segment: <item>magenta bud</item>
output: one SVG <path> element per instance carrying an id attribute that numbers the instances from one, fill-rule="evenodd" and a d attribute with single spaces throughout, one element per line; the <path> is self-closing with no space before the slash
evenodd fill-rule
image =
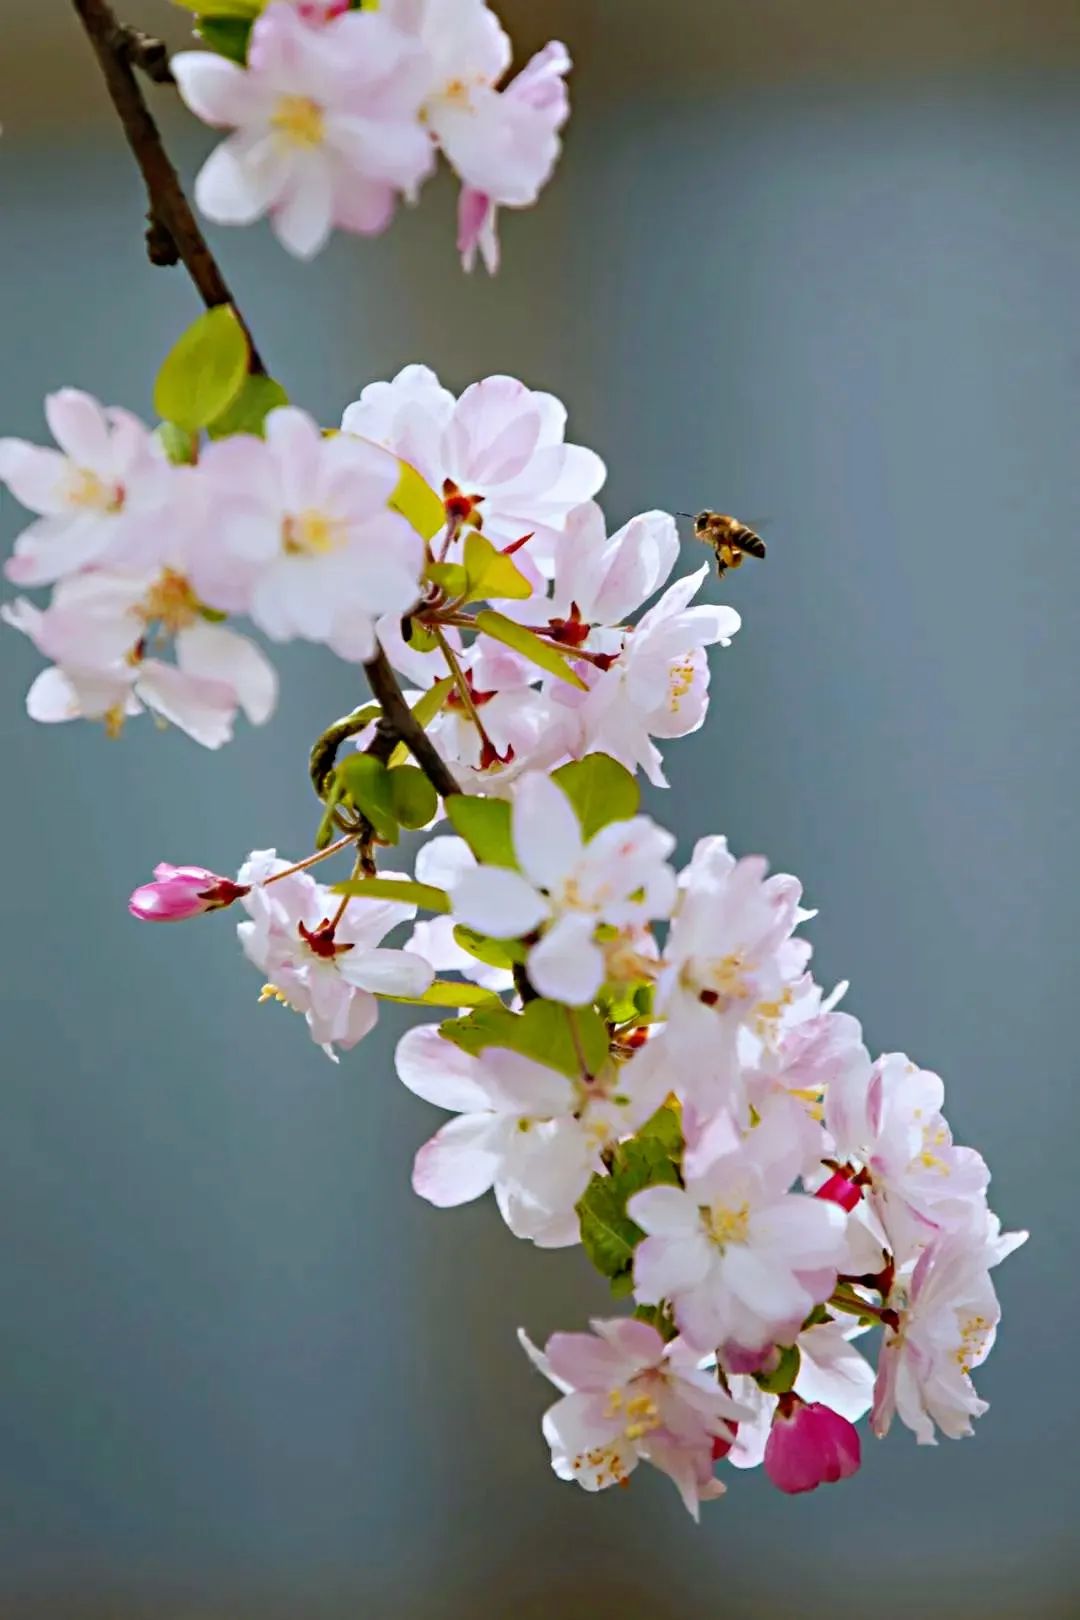
<path id="1" fill-rule="evenodd" d="M 176 867 L 162 862 L 155 869 L 153 882 L 136 889 L 129 899 L 129 912 L 139 920 L 154 922 L 169 922 L 182 920 L 229 905 L 249 892 L 249 888 L 202 868 L 193 866 Z"/>
<path id="2" fill-rule="evenodd" d="M 824 1404 L 803 1402 L 797 1395 L 789 1394 L 780 1397 L 764 1453 L 764 1468 L 772 1483 L 785 1493 L 796 1494 L 812 1490 L 823 1483 L 835 1483 L 854 1474 L 861 1465 L 861 1448 L 858 1432 L 850 1422 Z"/>
<path id="3" fill-rule="evenodd" d="M 815 1197 L 836 1203 L 849 1212 L 853 1210 L 859 1202 L 862 1195 L 860 1187 L 852 1180 L 841 1172 L 835 1172 L 815 1193 Z"/>

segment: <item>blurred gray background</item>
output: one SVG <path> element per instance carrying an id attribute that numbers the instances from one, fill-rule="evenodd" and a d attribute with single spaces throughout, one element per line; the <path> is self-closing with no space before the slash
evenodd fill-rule
<path id="1" fill-rule="evenodd" d="M 770 558 L 716 590 L 745 615 L 736 644 L 716 659 L 710 727 L 668 753 L 673 790 L 653 803 L 688 842 L 709 828 L 801 875 L 821 914 L 812 929 L 823 982 L 847 975 L 872 1047 L 904 1049 L 945 1076 L 956 1133 L 986 1151 L 1002 1216 L 1035 1236 L 999 1276 L 1006 1326 L 979 1385 L 993 1405 L 975 1440 L 921 1452 L 903 1430 L 869 1453 L 858 1484 L 792 1501 L 745 1475 L 696 1530 L 661 1478 L 592 1500 L 553 1479 L 537 1423 L 549 1395 L 513 1340 L 519 1322 L 539 1337 L 606 1307 L 604 1289 L 578 1255 L 545 1255 L 514 1243 L 489 1205 L 438 1214 L 410 1194 L 410 1156 L 440 1117 L 397 1085 L 390 1064 L 396 1017 L 336 1069 L 310 1044 L 301 1021 L 264 1006 L 225 916 L 178 930 L 137 929 L 125 897 L 161 857 L 231 870 L 252 845 L 305 852 L 316 822 L 303 762 L 312 735 L 361 696 L 350 669 L 313 649 L 289 649 L 280 714 L 215 758 L 143 721 L 112 745 L 93 727 L 34 728 L 22 705 L 39 659 L 14 632 L 3 633 L 3 1123 L 0 1129 L 0 1615 L 54 1620 L 576 1617 L 1071 1615 L 1080 1589 L 1072 1515 L 1080 1392 L 1070 1374 L 1080 1314 L 1076 1283 L 1075 841 L 1078 535 L 1080 11 L 1073 0 L 870 0 L 593 0 L 521 5 L 517 29 L 523 50 L 558 29 L 575 49 L 577 110 L 558 182 L 531 215 L 507 220 L 502 277 L 465 280 L 454 261 L 448 186 L 376 243 L 339 242 L 310 269 L 289 261 L 262 229 L 215 237 L 266 355 L 296 397 L 331 422 L 363 383 L 422 358 L 455 386 L 502 369 L 565 397 L 575 437 L 606 455 L 612 520 L 652 505 L 730 509 L 764 526 Z M 196 307 L 181 273 L 152 272 L 141 255 L 141 192 L 68 7 L 58 0 L 4 0 L 0 64 L 1 431 L 40 437 L 43 392 L 70 382 L 147 413 L 155 365 Z M 189 176 L 210 141 L 156 93 Z M 130 0 L 129 20 L 182 35 L 184 20 L 161 0 Z M 0 515 L 5 546 L 20 520 L 10 500 Z"/>

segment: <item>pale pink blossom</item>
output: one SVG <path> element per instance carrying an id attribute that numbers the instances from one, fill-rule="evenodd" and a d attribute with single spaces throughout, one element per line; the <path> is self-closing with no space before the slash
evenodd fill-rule
<path id="1" fill-rule="evenodd" d="M 327 643 L 344 658 L 369 659 L 375 651 L 375 621 L 382 613 L 405 613 L 417 600 L 423 560 L 423 542 L 404 518 L 386 508 L 399 474 L 395 461 L 379 449 L 344 436 L 326 439 L 312 418 L 295 408 L 282 408 L 267 417 L 265 440 L 242 434 L 221 440 L 206 449 L 199 469 L 202 498 L 212 517 L 208 543 L 193 558 L 193 577 L 205 602 L 228 611 L 246 611 L 260 629 L 277 641 L 298 637 Z"/>
<path id="2" fill-rule="evenodd" d="M 451 916 L 437 915 L 416 922 L 406 947 L 426 959 L 438 973 L 456 972 L 473 982 L 490 989 L 500 991 L 512 988 L 513 980 L 509 970 L 484 964 L 461 947 L 454 936 L 454 922 Z M 476 858 L 462 838 L 441 836 L 430 839 L 416 854 L 415 875 L 418 882 L 449 890 L 463 873 L 476 867 Z"/>
<path id="3" fill-rule="evenodd" d="M 801 885 L 790 875 L 767 876 L 767 864 L 759 856 L 735 860 L 721 836 L 699 840 L 690 865 L 680 877 L 680 895 L 663 955 L 657 988 L 656 1011 L 666 1022 L 654 1039 L 664 1051 L 681 1099 L 706 1120 L 724 1107 L 742 1119 L 746 1108 L 745 1084 L 740 1054 L 740 1033 L 778 1015 L 802 978 L 811 947 L 791 936 L 801 917 Z"/>
<path id="4" fill-rule="evenodd" d="M 276 705 L 278 677 L 256 644 L 224 625 L 207 622 L 188 579 L 168 567 L 151 575 L 129 576 L 92 572 L 61 581 L 44 611 L 23 598 L 2 607 L 0 617 L 25 634 L 54 665 L 36 678 L 26 698 L 30 717 L 46 724 L 81 718 L 103 721 L 112 734 L 118 733 L 126 718 L 148 709 L 160 719 L 175 725 L 205 747 L 217 749 L 230 739 L 238 709 L 257 725 L 266 722 Z M 172 645 L 176 655 L 175 666 L 156 655 Z"/>
<path id="5" fill-rule="evenodd" d="M 923 1249 L 915 1265 L 897 1277 L 886 1303 L 896 1319 L 882 1341 L 872 1418 L 875 1434 L 886 1435 L 895 1414 L 914 1433 L 919 1444 L 936 1444 L 935 1428 L 951 1439 L 972 1434 L 971 1420 L 987 1411 L 987 1403 L 977 1396 L 970 1374 L 985 1360 L 993 1346 L 1001 1311 L 989 1271 L 1027 1239 L 1025 1231 L 1004 1235 L 992 1215 L 980 1227 L 943 1233 Z"/>
<path id="6" fill-rule="evenodd" d="M 470 386 L 457 400 L 427 367 L 415 365 L 404 368 L 392 381 L 370 384 L 343 415 L 343 431 L 383 446 L 414 467 L 436 493 L 446 498 L 455 517 L 455 534 L 477 528 L 499 548 L 531 534 L 532 538 L 514 560 L 522 568 L 529 557 L 546 563 L 571 510 L 594 495 L 605 479 L 605 465 L 593 451 L 565 442 L 566 410 L 558 400 L 505 376 L 492 376 Z M 441 556 L 447 535 L 432 544 Z M 451 547 L 448 560 L 459 561 L 459 551 Z"/>
<path id="7" fill-rule="evenodd" d="M 674 583 L 622 640 L 622 646 L 610 667 L 601 670 L 583 663 L 578 671 L 591 688 L 585 696 L 565 688 L 553 693 L 563 705 L 573 729 L 568 749 L 575 758 L 591 752 L 607 752 L 632 771 L 642 770 L 654 785 L 667 786 L 661 755 L 653 740 L 686 736 L 700 728 L 707 712 L 709 676 L 705 647 L 718 643 L 726 647 L 742 623 L 737 612 L 727 606 L 688 606 L 708 575 L 707 566 L 697 572 Z"/>
<path id="8" fill-rule="evenodd" d="M 826 1117 L 840 1156 L 862 1165 L 869 1176 L 868 1197 L 899 1261 L 912 1258 L 941 1231 L 982 1221 L 990 1172 L 977 1151 L 955 1145 L 942 1109 L 945 1088 L 937 1074 L 919 1068 L 903 1054 L 893 1053 L 881 1057 L 871 1068 L 837 1075 L 827 1094 Z"/>
<path id="9" fill-rule="evenodd" d="M 305 872 L 295 872 L 272 883 L 266 881 L 287 867 L 272 851 L 253 852 L 239 873 L 238 882 L 250 891 L 242 899 L 251 920 L 238 924 L 238 935 L 248 957 L 266 977 L 263 1000 L 275 999 L 305 1016 L 312 1038 L 333 1058 L 335 1048 L 350 1049 L 372 1029 L 378 1016 L 378 996 L 413 998 L 421 997 L 435 978 L 430 964 L 413 952 L 382 947 L 381 942 L 392 927 L 415 916 L 415 907 L 395 901 L 353 899 L 338 919 L 339 899 Z"/>
<path id="10" fill-rule="evenodd" d="M 786 1493 L 797 1494 L 812 1490 L 824 1483 L 835 1483 L 856 1473 L 861 1465 L 861 1450 L 858 1432 L 849 1421 L 826 1405 L 819 1402 L 807 1403 L 792 1393 L 780 1397 L 764 1453 L 764 1469 L 773 1484 Z"/>
<path id="11" fill-rule="evenodd" d="M 254 21 L 246 68 L 210 52 L 182 52 L 172 58 L 173 71 L 186 105 L 209 125 L 234 131 L 207 160 L 196 181 L 196 199 L 204 214 L 221 224 L 248 224 L 268 212 L 277 237 L 295 255 L 306 258 L 318 253 L 335 226 L 365 234 L 382 232 L 391 219 L 399 194 L 411 196 L 432 167 L 431 143 L 418 115 L 428 79 L 423 51 L 384 15 L 368 10 L 329 17 L 316 27 L 288 3 L 273 3 Z"/>
<path id="12" fill-rule="evenodd" d="M 16 540 L 15 555 L 5 564 L 6 577 L 23 586 L 42 585 L 95 566 L 145 566 L 146 553 L 158 543 L 173 489 L 173 470 L 156 449 L 152 435 L 136 417 L 117 407 L 105 408 L 87 394 L 68 388 L 47 396 L 44 412 L 58 449 L 42 448 L 15 438 L 0 439 L 0 479 L 23 506 L 40 515 Z"/>
<path id="13" fill-rule="evenodd" d="M 573 1079 L 513 1051 L 492 1046 L 473 1056 L 442 1037 L 433 1025 L 410 1029 L 397 1046 L 397 1075 L 414 1094 L 456 1114 L 417 1154 L 412 1185 L 421 1196 L 440 1207 L 455 1207 L 493 1190 L 501 1213 L 512 1233 L 544 1247 L 562 1247 L 579 1241 L 579 1225 L 575 1207 L 591 1176 L 602 1169 L 601 1149 L 633 1131 L 656 1107 L 659 1099 L 635 1087 L 627 1071 L 608 1064 L 599 1074 Z"/>
<path id="14" fill-rule="evenodd" d="M 714 1477 L 713 1460 L 731 1441 L 738 1422 L 750 1414 L 727 1394 L 714 1375 L 699 1369 L 697 1355 L 678 1339 L 666 1345 L 655 1327 L 632 1319 L 592 1320 L 590 1333 L 555 1333 L 540 1352 L 521 1330 L 518 1336 L 534 1364 L 564 1395 L 544 1414 L 543 1433 L 551 1449 L 553 1469 L 558 1476 L 592 1492 L 626 1482 L 641 1459 L 653 1464 L 673 1480 L 687 1509 L 697 1520 L 701 1502 L 722 1495 L 725 1487 Z"/>
<path id="15" fill-rule="evenodd" d="M 728 1343 L 750 1351 L 790 1339 L 814 1305 L 827 1299 L 835 1286 L 837 1262 L 843 1254 L 847 1216 L 837 1205 L 791 1191 L 798 1149 L 764 1124 L 701 1173 L 686 1179 L 685 1187 L 653 1186 L 631 1197 L 627 1211 L 647 1235 L 634 1251 L 634 1297 L 648 1305 L 670 1300 L 681 1335 L 704 1353 Z"/>
<path id="16" fill-rule="evenodd" d="M 547 180 L 559 152 L 558 134 L 569 116 L 569 101 L 565 80 L 571 65 L 567 50 L 560 42 L 550 42 L 503 88 L 497 109 L 507 140 L 507 157 L 514 169 L 520 195 L 520 177 L 541 174 L 540 184 Z M 472 269 L 478 249 L 489 274 L 498 270 L 500 254 L 497 221 L 498 205 L 522 206 L 501 185 L 499 195 L 493 194 L 488 177 L 488 190 L 466 183 L 461 189 L 458 218 L 458 246 L 466 270 Z M 528 202 L 535 201 L 535 193 L 526 192 Z"/>
<path id="17" fill-rule="evenodd" d="M 515 786 L 512 809 L 512 837 L 521 872 L 485 864 L 462 874 L 452 889 L 454 919 L 498 939 L 522 938 L 540 930 L 541 938 L 529 948 L 525 967 L 538 994 L 574 1005 L 590 1003 L 606 977 L 605 951 L 594 936 L 602 923 L 620 930 L 669 913 L 675 897 L 675 877 L 665 860 L 675 846 L 673 837 L 648 818 L 640 816 L 603 827 L 586 843 L 576 812 L 562 789 L 547 777 L 537 774 L 523 777 Z"/>
<path id="18" fill-rule="evenodd" d="M 178 921 L 231 905 L 247 892 L 247 887 L 200 867 L 192 866 L 177 867 L 167 863 L 159 863 L 154 870 L 154 881 L 135 889 L 129 900 L 128 907 L 131 914 L 141 921 L 164 922 Z"/>

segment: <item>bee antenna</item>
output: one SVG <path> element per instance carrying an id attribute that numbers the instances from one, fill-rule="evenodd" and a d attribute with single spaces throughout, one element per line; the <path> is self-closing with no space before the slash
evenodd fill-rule
<path id="1" fill-rule="evenodd" d="M 689 519 L 693 519 L 694 514 L 687 512 L 683 512 L 679 511 L 672 514 L 676 516 L 681 516 Z"/>

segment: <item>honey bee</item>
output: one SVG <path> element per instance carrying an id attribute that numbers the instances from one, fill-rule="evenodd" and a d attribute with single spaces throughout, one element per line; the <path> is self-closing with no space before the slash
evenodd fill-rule
<path id="1" fill-rule="evenodd" d="M 766 554 L 765 544 L 758 534 L 733 516 L 705 510 L 693 517 L 695 537 L 712 548 L 716 558 L 718 577 L 722 577 L 729 569 L 737 569 L 747 555 L 763 560 Z M 692 514 L 677 514 L 688 517 Z"/>

